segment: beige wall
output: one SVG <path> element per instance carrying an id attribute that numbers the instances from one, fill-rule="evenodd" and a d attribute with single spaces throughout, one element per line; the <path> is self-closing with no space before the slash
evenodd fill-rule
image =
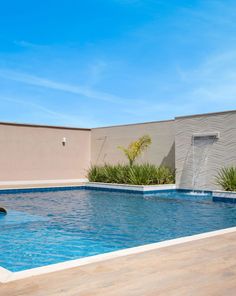
<path id="1" fill-rule="evenodd" d="M 176 128 L 175 145 L 176 157 L 176 174 L 177 172 L 176 183 L 178 187 L 185 188 L 193 188 L 193 179 L 194 177 L 196 189 L 215 189 L 219 188 L 216 184 L 215 177 L 219 169 L 224 166 L 236 165 L 236 111 L 203 115 L 176 118 L 175 124 Z M 214 132 L 219 132 L 221 137 L 217 140 L 211 140 L 207 142 L 196 142 L 193 146 L 192 137 L 193 133 L 211 133 Z"/>
<path id="2" fill-rule="evenodd" d="M 118 126 L 92 129 L 91 134 L 91 164 L 100 164 L 107 163 L 111 164 L 122 163 L 127 163 L 127 159 L 124 156 L 122 151 L 117 148 L 118 145 L 126 146 L 131 142 L 146 134 L 150 135 L 152 139 L 152 143 L 150 147 L 139 159 L 138 162 L 148 162 L 159 165 L 166 165 L 174 168 L 175 164 L 174 139 L 174 121 L 164 121 L 160 122 L 156 122 L 139 124 Z"/>
<path id="3" fill-rule="evenodd" d="M 16 124 L 0 123 L 0 182 L 9 181 L 26 181 L 76 179 L 85 178 L 90 164 L 119 163 L 128 163 L 122 151 L 116 148 L 120 145 L 127 146 L 133 141 L 146 134 L 150 135 L 152 139 L 152 144 L 144 154 L 138 159 L 139 163 L 148 162 L 158 165 L 166 165 L 172 168 L 176 168 L 176 185 L 181 188 L 212 189 L 218 188 L 215 181 L 216 172 L 223 166 L 236 165 L 236 111 L 179 117 L 174 120 L 127 125 L 91 129 L 84 129 Z M 213 133 L 218 131 L 221 137 L 217 140 L 203 143 L 197 142 L 192 145 L 192 136 L 196 133 Z M 62 146 L 62 140 L 65 136 L 67 140 L 66 145 Z"/>
<path id="4" fill-rule="evenodd" d="M 50 127 L 3 124 L 0 123 L 0 181 L 50 180 L 59 179 L 73 179 L 84 178 L 90 162 L 90 130 L 82 129 L 73 129 Z M 62 144 L 62 140 L 65 136 L 67 140 L 65 147 Z"/>

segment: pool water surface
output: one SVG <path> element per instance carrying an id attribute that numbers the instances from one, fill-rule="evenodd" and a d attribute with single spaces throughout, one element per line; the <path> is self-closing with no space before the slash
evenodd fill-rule
<path id="1" fill-rule="evenodd" d="M 6 194 L 0 194 L 0 205 L 6 207 L 8 211 L 8 215 L 0 215 L 0 247 L 1 253 L 0 266 L 13 271 L 19 271 L 65 261 L 152 243 L 221 229 L 236 226 L 236 205 L 232 204 L 212 201 L 211 195 L 195 195 L 174 191 L 167 193 L 162 193 L 147 195 L 80 189 L 82 190 L 75 190 Z"/>

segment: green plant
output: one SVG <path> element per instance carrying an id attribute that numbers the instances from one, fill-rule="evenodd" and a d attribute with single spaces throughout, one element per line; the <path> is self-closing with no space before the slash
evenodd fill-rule
<path id="1" fill-rule="evenodd" d="M 150 164 L 135 164 L 131 166 L 118 164 L 119 165 L 109 165 L 107 164 L 103 166 L 93 166 L 89 169 L 88 174 L 88 178 L 90 182 L 118 183 L 121 184 L 145 185 L 166 184 L 172 184 L 175 180 L 175 176 L 174 171 L 167 167 L 162 166 L 160 167 Z"/>
<path id="2" fill-rule="evenodd" d="M 163 166 L 161 166 L 156 169 L 156 178 L 157 184 L 170 184 L 175 183 L 175 171 L 170 169 L 170 168 Z"/>
<path id="3" fill-rule="evenodd" d="M 230 166 L 232 167 L 227 167 L 220 169 L 216 178 L 216 180 L 217 184 L 221 186 L 225 191 L 236 191 L 236 167 L 234 166 Z"/>
<path id="4" fill-rule="evenodd" d="M 134 165 L 130 167 L 129 173 L 128 178 L 129 176 L 129 182 L 130 184 L 139 185 L 149 185 L 154 184 L 156 183 L 155 178 L 156 177 L 155 175 L 157 167 L 154 166 L 156 165 L 146 164 L 142 164 L 140 165 Z"/>
<path id="5" fill-rule="evenodd" d="M 144 152 L 151 144 L 152 143 L 151 138 L 149 135 L 144 135 L 137 140 L 133 142 L 131 142 L 127 148 L 126 148 L 122 146 L 118 146 L 118 149 L 122 150 L 129 161 L 129 165 L 132 166 L 134 163 L 136 159 L 136 158 L 140 156 L 142 152 Z"/>
<path id="6" fill-rule="evenodd" d="M 104 166 L 93 166 L 89 169 L 88 174 L 88 178 L 90 182 L 96 182 L 115 183 L 127 183 L 129 166 L 119 165 L 109 165 L 105 164 Z"/>

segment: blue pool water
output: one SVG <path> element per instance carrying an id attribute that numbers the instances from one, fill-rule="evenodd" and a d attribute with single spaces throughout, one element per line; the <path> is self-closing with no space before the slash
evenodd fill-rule
<path id="1" fill-rule="evenodd" d="M 194 195 L 178 192 L 156 194 L 146 196 L 117 192 L 81 190 L 8 194 L 0 195 L 0 204 L 8 209 L 8 215 L 0 215 L 0 266 L 13 271 L 18 271 L 93 255 L 175 238 L 236 226 L 236 205 L 218 202 L 213 202 L 210 195 Z"/>

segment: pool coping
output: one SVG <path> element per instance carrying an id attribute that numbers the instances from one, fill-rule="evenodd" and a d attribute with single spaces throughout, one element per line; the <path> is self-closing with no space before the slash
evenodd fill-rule
<path id="1" fill-rule="evenodd" d="M 26 270 L 23 271 L 13 272 L 2 267 L 0 267 L 0 283 L 2 284 L 11 282 L 36 276 L 43 275 L 54 272 L 57 272 L 86 265 L 88 264 L 97 263 L 126 256 L 138 254 L 159 249 L 172 246 L 181 244 L 191 242 L 202 239 L 230 233 L 236 232 L 236 227 L 228 228 L 204 233 L 173 239 L 164 241 L 140 246 L 111 252 L 83 258 L 77 259 L 49 265 Z"/>
<path id="2" fill-rule="evenodd" d="M 112 183 L 94 182 L 88 182 L 87 181 L 86 186 L 90 187 L 105 188 L 112 188 L 117 189 L 122 188 L 129 190 L 145 191 L 152 190 L 161 190 L 172 189 L 176 189 L 176 185 L 174 184 L 166 184 L 148 185 L 140 185 L 124 184 Z"/>
<path id="3" fill-rule="evenodd" d="M 11 187 L 24 186 L 28 187 L 33 186 L 33 187 L 40 186 L 45 186 L 43 185 L 49 186 L 47 185 L 55 186 L 63 184 L 69 185 L 70 184 L 78 184 L 88 182 L 88 179 L 86 178 L 79 178 L 77 179 L 57 179 L 39 180 L 30 180 L 12 181 L 0 181 L 0 188 L 4 188 L 7 186 Z"/>
<path id="4" fill-rule="evenodd" d="M 141 185 L 121 184 L 112 183 L 92 182 L 88 182 L 86 183 L 85 184 L 85 189 L 94 190 L 113 191 L 117 191 L 131 193 L 139 193 L 143 194 L 159 192 L 161 191 L 165 191 L 176 190 L 176 186 L 175 184 L 171 184 L 151 185 Z"/>
<path id="5" fill-rule="evenodd" d="M 49 184 L 42 187 L 35 186 L 19 187 L 12 187 L 0 188 L 0 195 L 3 194 L 10 194 L 23 193 L 40 192 L 55 191 L 74 190 L 85 189 L 85 183 L 80 183 L 82 184 L 71 185 L 73 184 L 63 185 L 51 185 Z"/>
<path id="6" fill-rule="evenodd" d="M 145 195 L 158 193 L 159 192 L 170 192 L 175 190 L 179 192 L 192 192 L 208 194 L 212 196 L 212 201 L 217 202 L 236 203 L 236 192 L 217 190 L 193 190 L 184 188 L 180 188 L 175 185 L 177 184 L 152 185 L 141 185 L 119 184 L 108 183 L 92 182 L 82 182 L 84 183 L 73 184 L 53 185 L 49 183 L 39 187 L 40 186 L 4 187 L 5 188 L 0 187 L 0 194 L 10 194 L 40 192 L 56 191 L 73 190 L 83 190 L 81 189 L 89 190 L 93 190 L 115 192 L 119 192 L 139 194 Z"/>
<path id="7" fill-rule="evenodd" d="M 101 191 L 118 192 L 138 194 L 154 194 L 160 192 L 169 192 L 173 190 L 177 190 L 175 184 L 165 185 L 156 185 L 152 186 L 134 185 L 113 184 L 103 183 L 92 183 L 86 182 L 86 183 L 63 185 L 55 185 L 51 186 L 51 185 L 40 187 L 36 186 L 26 187 L 14 187 L 0 188 L 0 194 L 18 194 L 22 193 L 45 192 L 53 191 L 76 190 L 96 190 Z"/>
<path id="8" fill-rule="evenodd" d="M 50 183 L 44 186 L 37 186 L 3 187 L 5 188 L 0 187 L 0 193 L 15 193 L 34 192 L 32 191 L 38 192 L 43 191 L 64 190 L 88 189 L 95 190 L 101 190 L 116 191 L 140 193 L 155 192 L 166 190 L 172 190 L 176 189 L 176 184 L 152 185 L 141 185 L 119 184 L 108 183 L 92 182 L 83 182 L 83 183 L 63 185 L 51 185 Z"/>
<path id="9" fill-rule="evenodd" d="M 219 190 L 215 190 L 212 192 L 213 200 L 214 201 L 220 201 L 225 202 L 236 203 L 236 192 L 234 191 L 225 191 Z"/>
<path id="10" fill-rule="evenodd" d="M 73 190 L 83 190 L 81 189 L 89 190 L 93 190 L 115 192 L 119 192 L 139 194 L 144 194 L 142 195 L 150 194 L 154 194 L 160 192 L 170 192 L 175 190 L 179 192 L 192 192 L 208 194 L 212 196 L 212 200 L 216 202 L 221 202 L 236 203 L 236 192 L 225 191 L 217 190 L 193 190 L 184 188 L 180 188 L 175 185 L 177 184 L 152 185 L 141 185 L 119 184 L 108 183 L 92 182 L 82 182 L 84 183 L 73 184 L 53 185 L 49 183 L 44 186 L 37 186 L 3 187 L 5 188 L 0 187 L 0 194 L 10 194 L 40 192 L 56 191 Z"/>

